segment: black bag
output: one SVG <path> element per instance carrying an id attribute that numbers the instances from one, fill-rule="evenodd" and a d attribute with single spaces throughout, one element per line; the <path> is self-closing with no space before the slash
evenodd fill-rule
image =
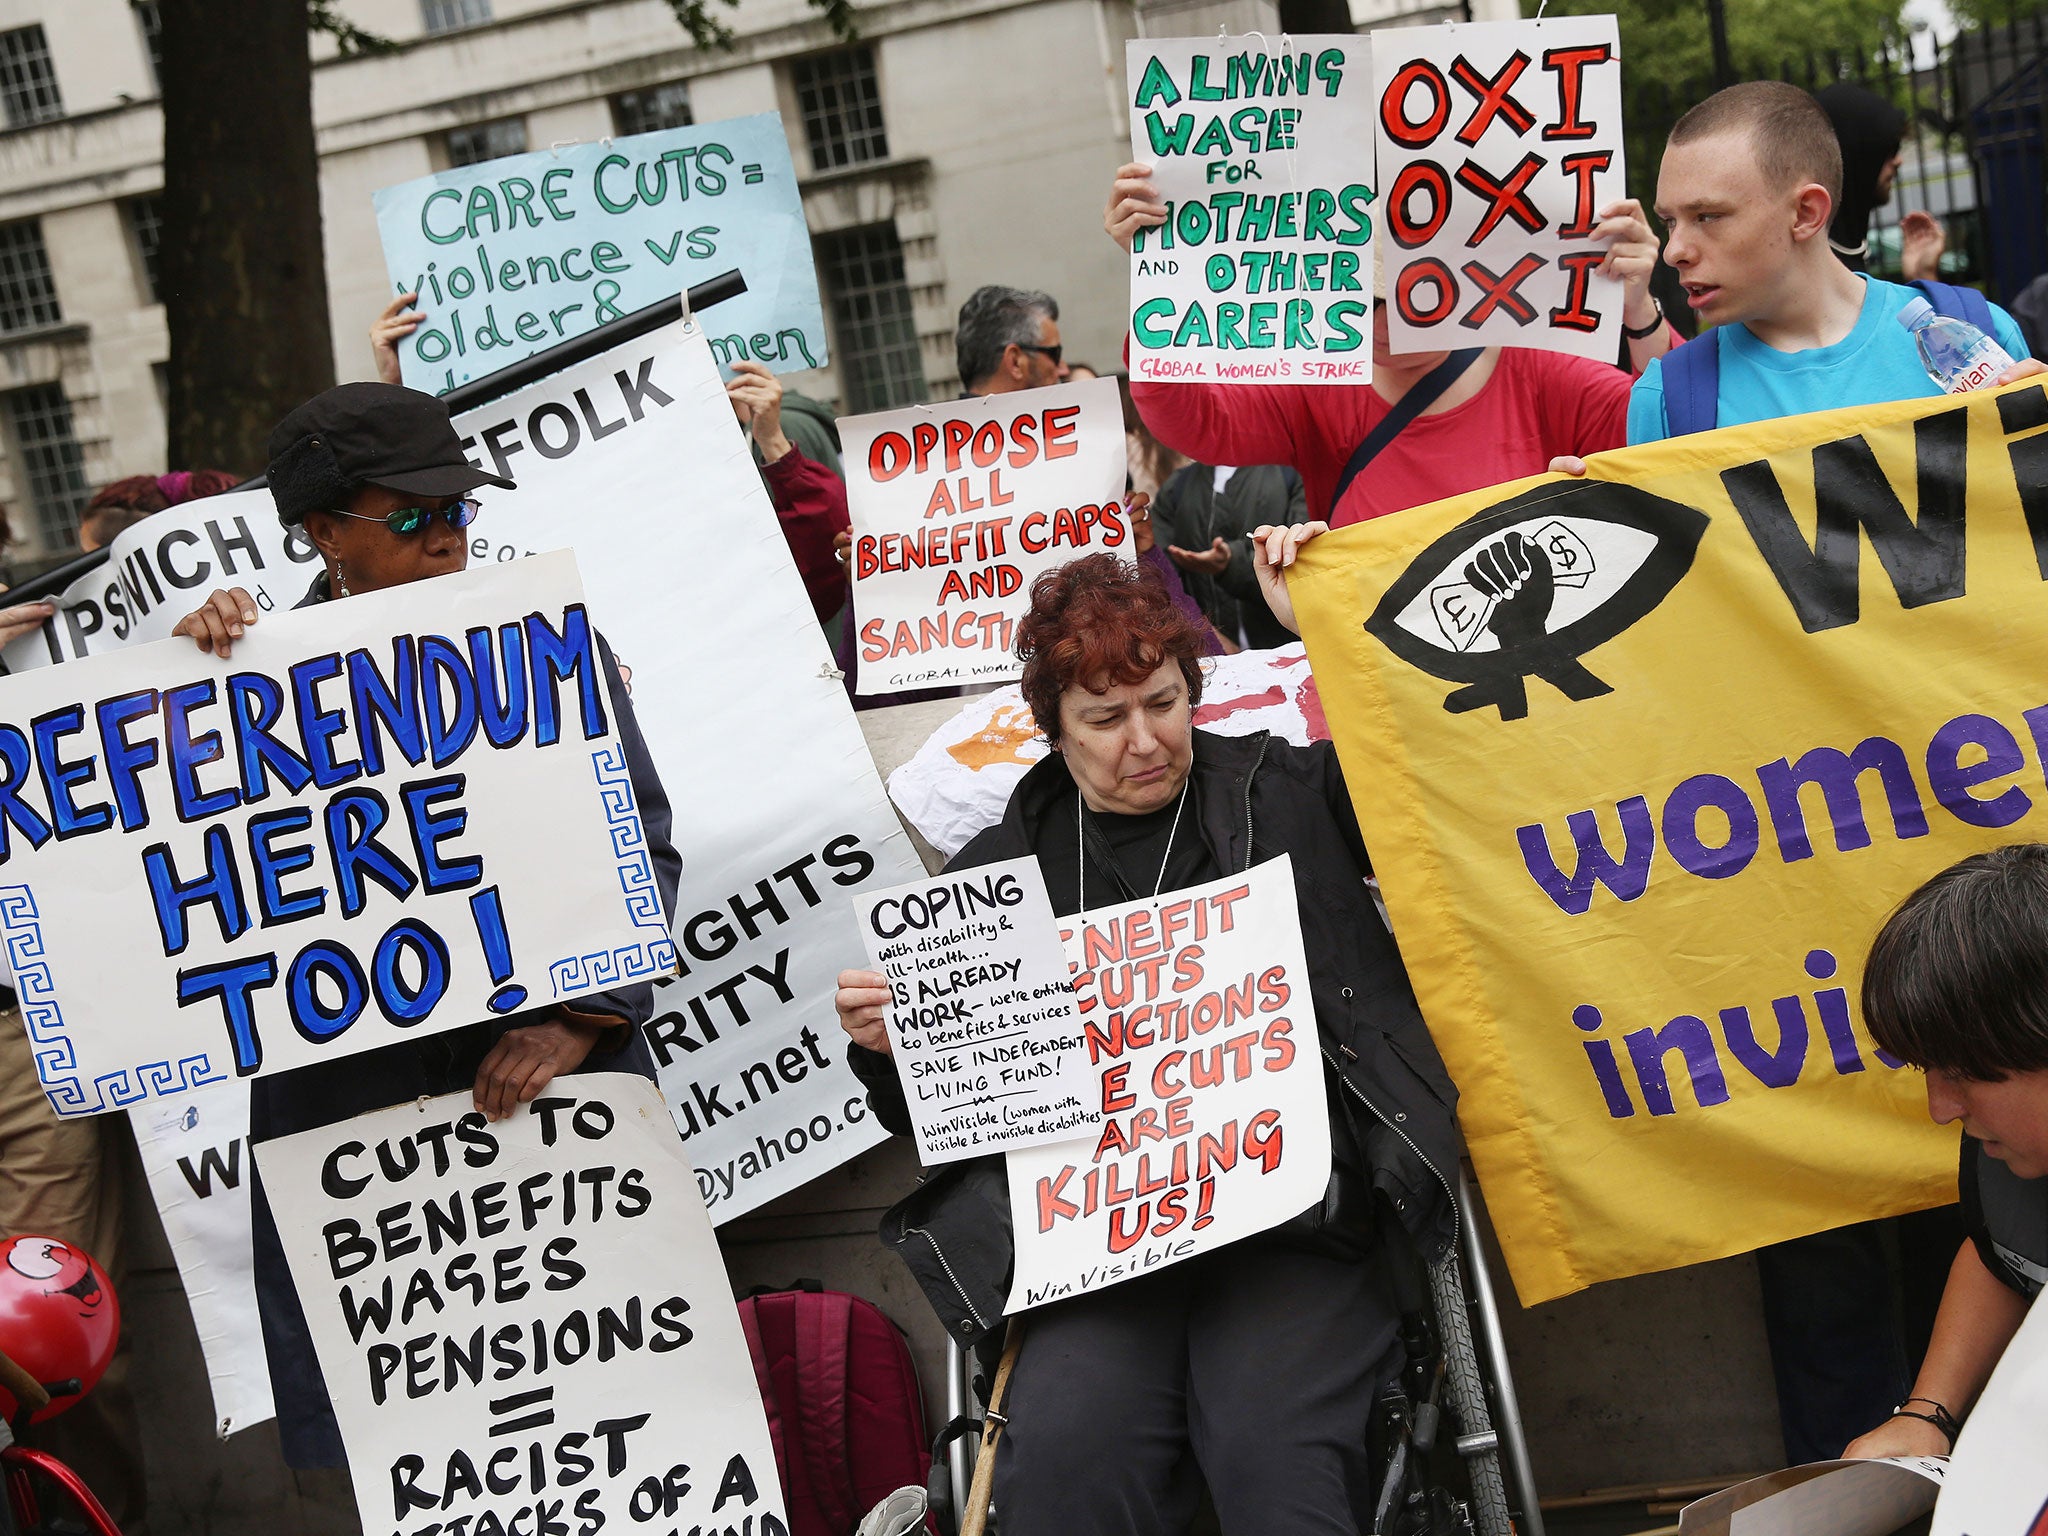
<path id="1" fill-rule="evenodd" d="M 1005 1162 L 999 1154 L 945 1165 L 925 1176 L 914 1190 L 883 1215 L 878 1235 L 908 1266 L 949 1335 L 965 1347 L 980 1343 L 1000 1330 L 1014 1265 L 1014 1246 Z"/>

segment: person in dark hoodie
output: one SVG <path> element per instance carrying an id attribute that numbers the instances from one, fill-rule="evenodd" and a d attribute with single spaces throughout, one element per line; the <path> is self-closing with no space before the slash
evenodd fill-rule
<path id="1" fill-rule="evenodd" d="M 1834 127 L 1843 153 L 1842 193 L 1829 225 L 1829 243 L 1839 258 L 1854 271 L 1868 271 L 1868 232 L 1873 211 L 1890 203 L 1901 162 L 1907 116 L 1899 107 L 1861 86 L 1841 81 L 1814 94 Z M 1902 280 L 1907 282 L 1935 278 L 1947 239 L 1940 223 L 1925 211 L 1912 211 L 1900 220 Z"/>
<path id="2" fill-rule="evenodd" d="M 514 485 L 467 462 L 444 403 L 424 393 L 384 383 L 353 383 L 330 389 L 288 414 L 270 434 L 269 487 L 283 523 L 300 526 L 321 556 L 322 569 L 299 608 L 462 571 L 469 555 L 465 529 L 477 515 L 476 487 Z M 555 1077 L 586 1069 L 656 1074 L 641 1026 L 651 1014 L 651 983 L 637 983 L 288 1070 L 252 1080 L 250 1140 L 258 1143 L 413 1099 L 472 1089 L 476 1111 L 495 1122 L 535 1099 Z M 252 1188 L 255 1285 L 285 1461 L 296 1470 L 345 1466 L 343 1445 L 259 1173 Z M 670 838 L 671 813 L 610 647 L 598 638 L 614 731 L 626 762 L 665 916 L 672 918 L 681 864 Z M 172 630 L 222 658 L 260 615 L 249 593 L 219 589 Z"/>
<path id="3" fill-rule="evenodd" d="M 1398 953 L 1366 884 L 1371 868 L 1342 770 L 1328 741 L 1300 748 L 1267 736 L 1222 737 L 1192 727 L 1202 690 L 1201 637 L 1150 570 L 1094 554 L 1041 575 L 1018 631 L 1023 693 L 1053 750 L 1017 785 L 1000 823 L 978 835 L 952 862 L 957 870 L 1035 854 L 1055 911 L 1065 915 L 1206 884 L 1286 854 L 1290 858 L 1329 1106 L 1333 1171 L 1322 1201 L 1268 1231 L 1026 1314 L 994 1476 L 1004 1536 L 1175 1536 L 1188 1530 L 1205 1481 L 1226 1536 L 1368 1530 L 1375 1510 L 1367 1431 L 1375 1396 L 1399 1362 L 1396 1267 L 1440 1254 L 1455 1233 L 1456 1095 L 1425 1028 Z M 1007 1202 L 976 1191 L 1003 1178 L 1001 1156 L 946 1165 L 884 1219 L 952 1336 L 965 1342 L 996 1336 L 1014 1255 Z M 835 1005 L 876 1118 L 898 1135 L 912 1129 L 883 1014 L 889 994 L 879 972 L 842 973 Z"/>

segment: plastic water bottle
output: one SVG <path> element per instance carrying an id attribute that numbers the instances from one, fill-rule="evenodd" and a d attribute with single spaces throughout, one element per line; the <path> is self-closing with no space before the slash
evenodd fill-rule
<path id="1" fill-rule="evenodd" d="M 1922 364 L 1929 376 L 1946 393 L 1952 394 L 1988 387 L 2014 361 L 1995 339 L 1967 321 L 1938 315 L 1925 297 L 1913 297 L 1901 309 L 1895 318 L 1914 338 Z"/>

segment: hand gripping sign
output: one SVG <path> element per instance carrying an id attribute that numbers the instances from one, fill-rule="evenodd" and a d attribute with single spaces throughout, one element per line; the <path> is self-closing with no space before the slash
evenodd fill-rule
<path id="1" fill-rule="evenodd" d="M 1138 232 L 1131 255 L 1131 368 L 1136 378 L 1234 382 L 1369 383 L 1372 369 L 1372 259 L 1375 188 L 1369 144 L 1373 99 L 1370 57 L 1363 37 L 1317 36 L 1269 41 L 1255 36 L 1216 39 L 1137 39 L 1126 44 L 1133 160 L 1151 167 L 1153 182 L 1169 213 L 1163 226 Z"/>
<path id="2" fill-rule="evenodd" d="M 1128 471 L 1118 388 L 1111 378 L 1081 382 L 841 420 L 853 536 L 853 598 L 858 628 L 858 692 L 867 695 L 948 683 L 1005 681 L 1019 676 L 1014 629 L 1028 607 L 1030 584 L 1046 569 L 1104 550 L 1131 559 L 1135 554 L 1123 493 Z"/>
<path id="3" fill-rule="evenodd" d="M 1103 1121 L 1095 1136 L 1009 1153 L 1007 1163 L 1016 1254 L 1009 1313 L 1092 1291 L 1220 1247 L 1286 1221 L 1322 1198 L 1331 1168 L 1328 1104 L 1290 861 L 1284 856 L 1214 883 L 1060 920 Z"/>
<path id="4" fill-rule="evenodd" d="M 547 1094 L 495 1124 L 473 1110 L 468 1092 L 405 1104 L 257 1145 L 256 1156 L 350 1465 L 364 1531 L 429 1536 L 458 1532 L 730 1531 L 789 1536 L 766 1419 L 724 1266 L 684 1151 L 655 1085 L 634 1075 L 594 1073 L 557 1078 Z"/>
<path id="5" fill-rule="evenodd" d="M 574 558 L 562 552 L 497 569 L 453 575 L 266 619 L 222 661 L 178 638 L 35 671 L 0 683 L 0 921 L 43 1085 L 59 1115 L 91 1114 L 225 1077 L 273 1072 L 672 971 L 675 959 Z"/>
<path id="6" fill-rule="evenodd" d="M 1390 341 L 1395 354 L 1500 344 L 1541 348 L 1612 362 L 1620 347 L 1622 284 L 1595 272 L 1607 255 L 1607 243 L 1592 241 L 1600 208 L 1625 196 L 1618 33 L 1614 16 L 1582 16 L 1523 21 L 1379 29 L 1373 33 L 1374 75 L 1380 89 L 1376 128 Z"/>

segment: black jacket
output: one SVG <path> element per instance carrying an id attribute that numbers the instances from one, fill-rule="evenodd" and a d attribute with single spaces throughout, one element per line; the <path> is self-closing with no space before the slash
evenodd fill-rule
<path id="1" fill-rule="evenodd" d="M 1455 1233 L 1456 1094 L 1422 1020 L 1396 948 L 1365 882 L 1371 868 L 1341 770 L 1328 742 L 1302 749 L 1269 736 L 1225 737 L 1195 730 L 1193 770 L 1201 833 L 1221 870 L 1234 873 L 1284 853 L 1291 857 L 1321 1048 L 1335 1090 L 1349 1101 L 1332 1109 L 1333 1146 L 1351 1146 L 1348 1123 L 1358 1126 L 1360 1168 L 1426 1254 L 1436 1255 Z M 950 1332 L 963 1340 L 983 1337 L 999 1324 L 1013 1255 L 1003 1160 L 993 1157 L 948 1165 L 932 1173 L 884 1219 L 882 1235 L 913 1270 Z M 1063 758 L 1055 752 L 1033 767 L 1017 787 L 1000 822 L 975 837 L 948 866 L 960 869 L 1038 853 L 1055 837 L 1069 847 L 1077 792 Z M 880 1123 L 898 1134 L 910 1134 L 911 1121 L 892 1059 L 852 1045 L 849 1060 Z M 1053 906 L 1063 915 L 1075 910 L 1074 890 L 1048 879 Z"/>
<path id="2" fill-rule="evenodd" d="M 507 1030 L 537 1022 L 551 1010 L 531 1009 L 304 1066 L 251 1081 L 251 1143 L 341 1121 L 411 1099 L 454 1092 L 472 1086 L 483 1059 Z M 254 1280 L 285 1461 L 294 1468 L 346 1465 L 343 1447 L 298 1297 L 259 1176 L 252 1183 Z M 613 727 L 624 753 L 665 915 L 672 921 L 682 863 L 671 839 L 672 813 L 611 650 L 598 636 Z M 626 1019 L 617 1039 L 602 1041 L 578 1070 L 655 1074 L 654 1060 L 640 1028 L 652 1014 L 652 984 L 641 982 L 579 997 L 577 1010 Z M 297 608 L 329 600 L 324 573 Z"/>
<path id="3" fill-rule="evenodd" d="M 1248 534 L 1262 524 L 1294 524 L 1308 520 L 1303 480 L 1290 466 L 1248 466 L 1235 469 L 1221 494 L 1214 489 L 1214 467 L 1190 463 L 1170 477 L 1151 505 L 1155 543 L 1199 553 L 1210 551 L 1213 539 L 1222 537 L 1231 550 L 1231 560 L 1220 574 L 1184 569 L 1179 572 L 1188 591 L 1221 634 L 1236 642 L 1241 627 L 1252 649 L 1268 649 L 1292 643 L 1296 638 L 1272 615 L 1257 581 Z"/>

